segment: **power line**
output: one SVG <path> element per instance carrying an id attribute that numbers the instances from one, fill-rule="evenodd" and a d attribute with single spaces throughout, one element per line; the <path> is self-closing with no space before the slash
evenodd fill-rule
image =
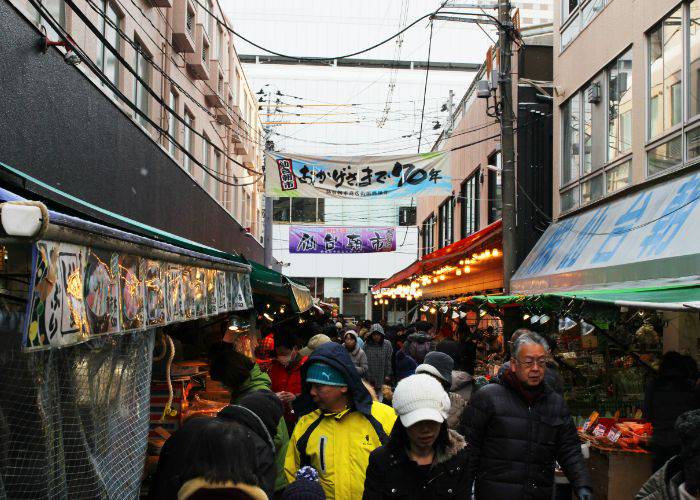
<path id="1" fill-rule="evenodd" d="M 423 98 L 421 116 L 419 133 L 418 142 L 418 153 L 420 153 L 420 148 L 424 121 L 425 109 L 425 105 L 426 103 L 425 98 L 427 94 L 427 89 L 430 66 L 431 51 L 433 34 L 433 22 L 431 19 L 430 24 L 430 29 L 427 61 L 425 77 L 423 93 Z"/>

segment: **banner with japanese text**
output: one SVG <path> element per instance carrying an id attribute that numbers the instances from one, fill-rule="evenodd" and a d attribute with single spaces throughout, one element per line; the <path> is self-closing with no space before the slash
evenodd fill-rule
<path id="1" fill-rule="evenodd" d="M 289 252 L 297 254 L 342 254 L 388 252 L 396 250 L 396 229 L 392 227 L 347 227 L 325 226 L 289 226 Z"/>
<path id="2" fill-rule="evenodd" d="M 292 156 L 269 152 L 266 156 L 265 181 L 266 195 L 276 197 L 341 198 L 372 198 L 376 197 L 385 199 L 412 198 L 423 196 L 449 195 L 453 192 L 449 152 L 430 152 L 422 154 L 391 157 L 384 156 L 340 157 L 326 157 Z"/>

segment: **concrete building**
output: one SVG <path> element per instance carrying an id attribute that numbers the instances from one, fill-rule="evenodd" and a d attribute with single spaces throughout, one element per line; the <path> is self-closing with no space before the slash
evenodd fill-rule
<path id="1" fill-rule="evenodd" d="M 1 139 L 2 162 L 86 202 L 134 220 L 224 250 L 238 252 L 262 262 L 262 210 L 263 204 L 262 151 L 262 125 L 253 96 L 228 29 L 214 18 L 226 19 L 217 1 L 167 0 L 132 2 L 121 0 L 45 0 L 41 1 L 98 70 L 92 70 L 86 62 L 76 65 L 62 63 L 66 47 L 50 47 L 45 56 L 40 49 L 43 31 L 53 43 L 61 38 L 29 0 L 14 0 L 3 6 L 3 32 L 13 34 L 2 46 L 2 90 L 7 97 L 0 106 L 0 127 L 13 131 Z M 37 154 L 36 136 L 44 138 L 47 147 Z M 39 195 L 53 197 L 37 183 L 31 184 Z M 127 63 L 142 78 L 140 83 L 128 69 Z M 122 62 L 108 47 L 115 46 Z M 55 201 L 72 205 L 67 198 Z M 121 223 L 107 216 L 110 223 Z"/>

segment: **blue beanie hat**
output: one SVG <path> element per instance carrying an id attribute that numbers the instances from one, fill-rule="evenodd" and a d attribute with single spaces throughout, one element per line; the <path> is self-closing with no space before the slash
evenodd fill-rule
<path id="1" fill-rule="evenodd" d="M 328 365 L 321 363 L 314 363 L 308 368 L 306 376 L 306 382 L 311 383 L 317 383 L 322 385 L 341 386 L 347 386 L 348 384 L 343 375 L 340 371 Z"/>

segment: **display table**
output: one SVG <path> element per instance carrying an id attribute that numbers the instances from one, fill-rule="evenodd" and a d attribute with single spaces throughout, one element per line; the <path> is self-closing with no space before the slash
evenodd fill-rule
<path id="1" fill-rule="evenodd" d="M 607 449 L 591 446 L 590 451 L 590 458 L 588 462 L 592 477 L 594 490 L 593 495 L 596 500 L 626 500 L 633 499 L 644 483 L 648 480 L 652 473 L 652 455 L 643 451 L 631 451 L 612 449 Z"/>

